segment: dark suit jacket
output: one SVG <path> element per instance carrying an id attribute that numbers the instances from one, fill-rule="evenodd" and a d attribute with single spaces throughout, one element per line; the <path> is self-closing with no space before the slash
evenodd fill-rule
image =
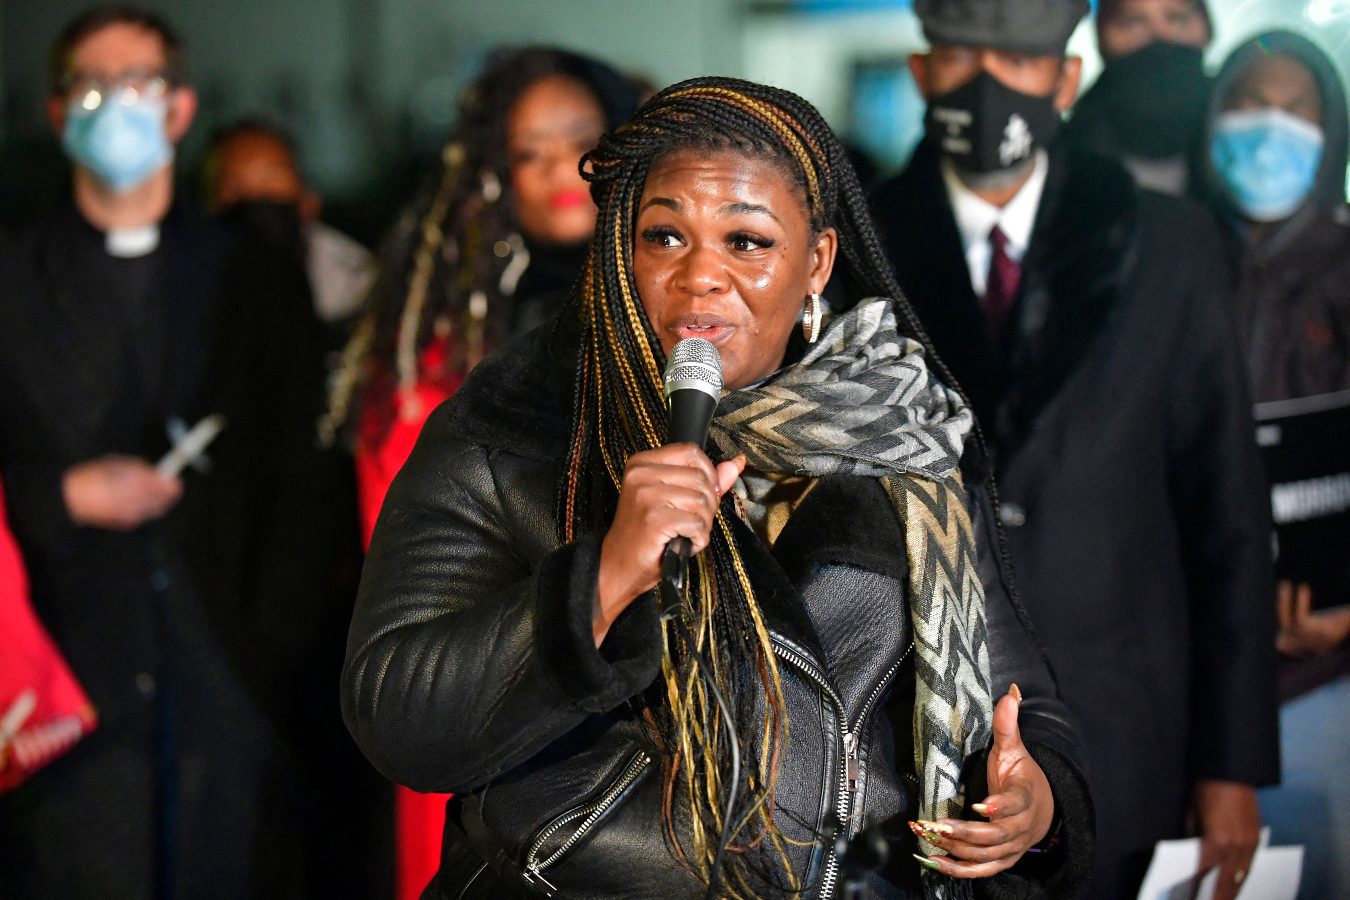
<path id="1" fill-rule="evenodd" d="M 900 281 L 938 349 L 972 400 L 995 459 L 1017 583 L 1057 672 L 1064 698 L 1083 726 L 1099 826 L 1095 897 L 1134 896 L 1126 884 L 1139 875 L 1153 841 L 1180 835 L 1188 789 L 1196 779 L 1223 779 L 1260 785 L 1278 780 L 1272 568 L 1268 503 L 1254 442 L 1244 373 L 1219 290 L 1226 284 L 1212 226 L 1200 210 L 1138 191 L 1120 167 L 1095 157 L 1054 150 L 1027 257 L 1010 335 L 1000 347 L 987 335 L 935 154 L 925 143 L 902 175 L 882 186 L 873 203 Z"/>
<path id="2" fill-rule="evenodd" d="M 332 566 L 340 548 L 340 526 L 321 503 L 335 464 L 320 457 L 313 435 L 323 384 L 315 331 L 299 270 L 244 247 L 218 226 L 176 207 L 162 224 L 162 257 L 144 325 L 161 332 L 163 392 L 149 399 L 136 376 L 125 325 L 111 312 L 88 253 L 102 239 L 72 208 L 52 223 L 0 247 L 0 460 L 13 526 L 31 575 L 34 606 L 99 710 L 98 731 L 12 796 L 0 799 L 0 881 L 21 896 L 144 896 L 170 886 L 182 897 L 263 895 L 301 884 L 300 736 L 315 722 L 312 667 L 325 633 L 331 644 L 346 609 L 333 609 Z M 210 472 L 186 471 L 184 498 L 166 518 L 126 533 L 74 526 L 60 494 L 62 473 L 76 463 L 118 452 L 155 461 L 169 446 L 163 423 L 172 416 L 191 424 L 211 413 L 224 413 L 229 424 L 209 450 Z M 335 713 L 335 668 L 323 696 Z"/>

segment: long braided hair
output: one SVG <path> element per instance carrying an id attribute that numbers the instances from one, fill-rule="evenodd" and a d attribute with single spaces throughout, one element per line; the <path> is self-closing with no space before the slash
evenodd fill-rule
<path id="1" fill-rule="evenodd" d="M 901 328 L 924 345 L 940 376 L 953 385 L 899 288 L 869 214 L 864 193 L 840 143 L 818 112 L 802 98 L 780 89 L 729 78 L 705 76 L 668 87 L 649 100 L 628 123 L 605 135 L 582 164 L 600 215 L 577 300 L 582 330 L 573 403 L 573 436 L 559 493 L 561 537 L 566 541 L 611 519 L 627 458 L 664 443 L 667 416 L 662 379 L 665 356 L 640 302 L 631 270 L 637 209 L 650 169 L 669 154 L 685 149 L 733 153 L 766 161 L 799 185 L 813 230 L 836 227 L 850 287 L 857 297 L 893 297 Z M 732 801 L 731 844 L 720 877 L 726 896 L 752 896 L 761 882 L 786 891 L 800 888 L 787 860 L 787 838 L 773 820 L 778 756 L 789 727 L 769 633 L 727 517 L 731 510 L 729 497 L 715 521 L 708 550 L 692 561 L 684 614 L 687 631 L 666 625 L 662 690 L 646 708 L 663 756 L 665 834 L 676 855 L 707 883 L 713 876 L 728 798 Z M 727 774 L 732 743 L 754 749 L 743 784 L 731 785 Z M 735 736 L 728 735 L 704 679 L 711 679 L 734 707 Z M 689 808 L 688 840 L 677 832 L 676 806 Z M 699 672 L 700 653 L 712 672 Z M 684 645 L 688 633 L 698 653 Z"/>
<path id="2" fill-rule="evenodd" d="M 461 98 L 455 133 L 442 152 L 439 173 L 410 206 L 381 251 L 379 270 L 363 317 L 348 344 L 330 392 L 329 412 L 320 426 L 326 441 L 351 417 L 357 401 L 374 404 L 376 437 L 382 437 L 393 422 L 395 391 L 411 392 L 419 378 L 450 389 L 503 337 L 510 324 L 513 295 L 530 257 L 516 220 L 508 148 L 507 125 L 512 109 L 530 87 L 551 76 L 564 76 L 584 85 L 597 99 L 610 129 L 630 116 L 637 104 L 636 90 L 627 79 L 603 63 L 554 47 L 499 48 Z M 422 350 L 437 337 L 448 337 L 449 355 L 428 372 L 420 367 Z"/>

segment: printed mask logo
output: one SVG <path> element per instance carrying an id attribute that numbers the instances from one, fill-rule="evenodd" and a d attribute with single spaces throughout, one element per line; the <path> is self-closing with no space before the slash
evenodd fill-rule
<path id="1" fill-rule="evenodd" d="M 959 155 L 971 153 L 971 142 L 966 133 L 973 121 L 973 116 L 968 110 L 948 107 L 935 107 L 933 111 L 934 119 L 946 129 L 942 139 L 942 147 L 947 153 Z"/>
<path id="2" fill-rule="evenodd" d="M 1032 132 L 1026 120 L 1014 112 L 1009 118 L 1003 132 L 1003 139 L 998 149 L 999 160 L 1002 166 L 1007 167 L 1017 161 L 1026 157 L 1031 153 L 1034 143 Z"/>
<path id="3" fill-rule="evenodd" d="M 978 75 L 955 89 L 930 99 L 925 122 L 926 135 L 960 170 L 976 173 L 989 173 L 1010 169 L 1028 160 L 1038 147 L 1045 146 L 1053 137 L 1060 123 L 1053 96 L 1036 96 L 1019 92 L 1007 86 L 986 71 L 981 71 Z"/>

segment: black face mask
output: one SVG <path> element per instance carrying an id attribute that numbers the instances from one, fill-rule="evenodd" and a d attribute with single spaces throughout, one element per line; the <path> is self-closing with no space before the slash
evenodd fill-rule
<path id="1" fill-rule="evenodd" d="M 1028 161 L 1036 148 L 1045 146 L 1054 136 L 1061 122 L 1053 96 L 1040 97 L 1022 93 L 1008 87 L 986 71 L 981 71 L 974 79 L 947 93 L 929 99 L 925 120 L 926 135 L 959 170 L 983 174 L 1013 169 Z"/>
<path id="2" fill-rule="evenodd" d="M 238 202 L 226 211 L 225 218 L 251 237 L 275 251 L 298 258 L 303 254 L 303 236 L 299 206 L 294 202 L 251 200 Z"/>
<path id="3" fill-rule="evenodd" d="M 1203 68 L 1203 51 L 1198 48 L 1160 41 L 1108 62 L 1093 89 L 1100 97 L 1103 107 L 1102 112 L 1121 148 L 1129 155 L 1157 159 L 1180 155 L 1197 139 L 1207 114 L 1210 84 Z"/>

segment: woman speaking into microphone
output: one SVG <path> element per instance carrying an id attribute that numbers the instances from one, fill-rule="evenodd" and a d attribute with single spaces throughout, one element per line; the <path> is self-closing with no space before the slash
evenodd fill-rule
<path id="1" fill-rule="evenodd" d="M 343 674 L 343 711 L 355 739 L 382 773 L 417 790 L 453 792 L 434 897 L 658 897 L 1075 895 L 1091 853 L 1092 812 L 1080 768 L 1080 746 L 1018 603 L 1009 596 L 970 411 L 935 357 L 885 261 L 856 178 L 836 138 L 810 104 L 782 90 L 725 78 L 701 78 L 664 89 L 588 154 L 583 166 L 600 213 L 584 273 L 559 317 L 481 364 L 455 397 L 434 413 L 384 505 L 366 565 Z M 717 347 L 724 383 L 706 451 L 691 443 L 668 444 L 663 369 L 677 342 L 694 336 Z M 659 599 L 664 549 L 683 536 L 694 551 L 675 603 Z M 823 325 L 821 295 L 837 261 L 846 271 L 852 306 Z"/>

